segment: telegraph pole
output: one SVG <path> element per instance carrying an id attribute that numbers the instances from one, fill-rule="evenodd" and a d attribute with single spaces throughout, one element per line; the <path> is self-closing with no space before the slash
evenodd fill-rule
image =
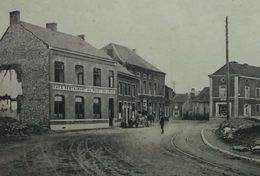
<path id="1" fill-rule="evenodd" d="M 228 45 L 229 43 L 228 36 L 229 38 L 228 33 L 228 16 L 226 16 L 226 66 L 227 64 L 226 77 L 227 77 L 226 80 L 227 80 L 226 83 L 226 90 L 227 94 L 226 98 L 227 97 L 226 99 L 227 103 L 226 101 L 227 105 L 227 120 L 229 120 L 230 116 L 230 96 L 229 98 L 230 93 L 229 88 L 230 90 L 230 86 L 229 83 L 230 85 L 229 76 L 230 78 L 229 73 L 229 50 Z"/>

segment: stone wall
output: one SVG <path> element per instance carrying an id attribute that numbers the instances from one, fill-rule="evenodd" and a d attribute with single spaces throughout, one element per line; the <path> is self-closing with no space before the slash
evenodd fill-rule
<path id="1" fill-rule="evenodd" d="M 14 24 L 9 27 L 3 36 L 0 42 L 0 61 L 1 65 L 15 64 L 21 66 L 21 74 L 22 90 L 23 94 L 21 100 L 21 113 L 20 113 L 22 121 L 29 121 L 35 123 L 44 125 L 48 125 L 49 123 L 49 66 L 48 62 L 49 58 L 49 53 L 47 47 L 38 39 L 30 32 L 25 29 L 19 24 Z"/>

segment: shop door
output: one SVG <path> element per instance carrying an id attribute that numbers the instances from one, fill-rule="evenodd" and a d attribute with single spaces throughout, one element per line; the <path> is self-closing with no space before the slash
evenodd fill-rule
<path id="1" fill-rule="evenodd" d="M 114 112 L 114 101 L 111 97 L 109 100 L 109 126 L 113 126 Z"/>

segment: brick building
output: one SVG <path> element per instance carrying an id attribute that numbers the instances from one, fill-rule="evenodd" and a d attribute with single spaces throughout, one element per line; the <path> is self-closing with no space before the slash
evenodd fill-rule
<path id="1" fill-rule="evenodd" d="M 113 119 L 118 107 L 114 105 L 116 101 L 116 94 L 117 76 L 115 68 L 116 63 L 113 59 L 103 52 L 93 47 L 84 40 L 84 35 L 75 36 L 58 32 L 56 23 L 47 23 L 46 28 L 27 23 L 20 20 L 20 11 L 10 12 L 10 25 L 2 37 L 0 43 L 0 58 L 1 68 L 0 77 L 7 81 L 5 72 L 10 74 L 15 73 L 17 80 L 13 75 L 14 81 L 8 83 L 10 88 L 16 92 L 11 92 L 6 88 L 1 87 L 0 94 L 0 102 L 2 107 L 0 112 L 0 116 L 7 116 L 8 112 L 12 112 L 12 116 L 24 121 L 28 121 L 51 127 L 53 130 L 105 127 L 109 125 L 113 125 Z M 15 108 L 10 108 L 9 103 L 11 102 Z"/>
<path id="2" fill-rule="evenodd" d="M 140 82 L 138 91 L 138 95 L 137 110 L 144 114 L 148 113 L 149 114 L 155 113 L 157 117 L 165 115 L 164 113 L 165 107 L 165 73 L 148 62 L 138 55 L 135 49 L 130 49 L 124 46 L 112 43 L 101 49 L 108 53 L 107 54 L 113 58 L 119 63 L 127 68 L 130 72 L 134 74 L 138 77 Z"/>
<path id="3" fill-rule="evenodd" d="M 230 117 L 260 117 L 260 67 L 253 66 L 246 64 L 240 64 L 236 62 L 230 62 L 230 91 L 229 89 L 230 95 Z M 226 73 L 227 65 L 223 65 L 219 70 L 209 76 L 210 82 L 210 117 L 225 117 L 227 112 L 226 97 L 227 93 L 226 84 Z"/>
<path id="4" fill-rule="evenodd" d="M 183 117 L 183 105 L 188 99 L 188 94 L 176 94 L 173 98 L 173 104 L 172 102 L 173 112 L 173 117 L 174 119 L 178 119 Z"/>
<path id="5" fill-rule="evenodd" d="M 172 119 L 173 117 L 173 98 L 175 95 L 175 94 L 172 88 L 171 88 L 167 86 L 165 86 L 165 117 L 168 119 Z"/>
<path id="6" fill-rule="evenodd" d="M 135 118 L 136 113 L 137 95 L 137 89 L 139 85 L 139 79 L 133 74 L 120 64 L 117 64 L 117 71 L 118 87 L 117 85 L 118 91 L 118 99 L 117 97 L 118 103 L 118 118 L 119 122 L 123 122 L 125 126 L 129 126 L 128 122 L 131 118 Z"/>

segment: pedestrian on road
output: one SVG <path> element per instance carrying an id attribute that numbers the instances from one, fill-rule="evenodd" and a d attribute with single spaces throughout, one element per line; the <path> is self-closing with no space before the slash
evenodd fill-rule
<path id="1" fill-rule="evenodd" d="M 161 116 L 160 121 L 161 131 L 162 129 L 161 134 L 164 134 L 164 118 L 165 117 Z"/>

